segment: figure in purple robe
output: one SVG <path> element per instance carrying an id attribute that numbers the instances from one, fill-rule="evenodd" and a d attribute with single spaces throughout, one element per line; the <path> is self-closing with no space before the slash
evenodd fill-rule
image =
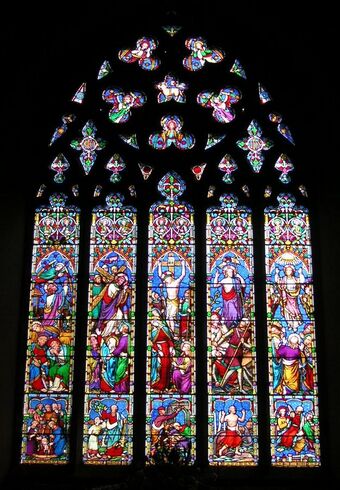
<path id="1" fill-rule="evenodd" d="M 231 327 L 234 324 L 242 319 L 244 315 L 244 308 L 243 306 L 244 302 L 245 282 L 241 275 L 237 273 L 236 267 L 231 263 L 223 266 L 223 271 L 224 277 L 219 281 L 219 272 L 217 269 L 214 280 L 214 287 L 222 286 L 222 299 L 223 303 L 222 312 L 222 317 L 227 327 Z"/>
<path id="2" fill-rule="evenodd" d="M 191 387 L 191 371 L 192 365 L 190 356 L 191 344 L 188 342 L 183 342 L 181 347 L 182 351 L 182 355 L 178 358 L 173 361 L 174 368 L 173 375 L 173 382 L 177 390 L 181 394 L 186 394 L 190 393 Z"/>

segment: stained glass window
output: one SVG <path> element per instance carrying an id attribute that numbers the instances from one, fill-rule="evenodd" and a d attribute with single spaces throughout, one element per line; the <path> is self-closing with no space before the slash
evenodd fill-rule
<path id="1" fill-rule="evenodd" d="M 194 259 L 195 251 L 193 213 L 191 206 L 178 200 L 185 190 L 185 183 L 176 173 L 172 172 L 163 177 L 158 187 L 165 200 L 153 205 L 150 210 L 149 235 L 148 296 L 147 348 L 147 397 L 146 420 L 146 454 L 149 464 L 166 463 L 193 463 L 196 454 L 195 431 L 195 344 L 194 311 L 195 304 Z"/>
<path id="2" fill-rule="evenodd" d="M 257 426 L 257 396 L 255 345 L 255 327 L 253 269 L 253 229 L 250 209 L 239 205 L 236 197 L 231 194 L 225 194 L 220 197 L 221 206 L 208 209 L 207 217 L 207 308 L 208 368 L 208 456 L 210 464 L 219 465 L 255 465 L 258 459 Z"/>
<path id="3" fill-rule="evenodd" d="M 266 87 L 254 81 L 246 63 L 201 37 L 187 37 L 178 26 L 166 25 L 158 38 L 143 36 L 117 48 L 115 55 L 96 64 L 95 78 L 80 84 L 48 142 L 50 181 L 40 185 L 36 198 L 51 194 L 50 187 L 66 188 L 82 203 L 84 255 L 89 266 L 87 305 L 81 303 L 79 321 L 86 316 L 82 331 L 88 330 L 83 344 L 85 388 L 82 442 L 82 462 L 87 465 L 127 465 L 133 461 L 133 453 L 149 465 L 171 463 L 192 465 L 208 449 L 208 463 L 214 467 L 253 466 L 259 465 L 258 414 L 255 314 L 255 292 L 254 260 L 263 257 L 263 249 L 254 249 L 253 232 L 264 235 L 258 224 L 265 205 L 278 189 L 291 188 L 298 171 L 294 137 Z M 270 418 L 263 430 L 270 429 L 271 464 L 275 466 L 319 466 L 320 457 L 311 246 L 308 212 L 288 193 L 278 195 L 279 206 L 265 208 L 266 284 L 257 284 L 257 291 L 266 295 L 266 307 L 269 356 L 262 359 L 266 369 L 269 360 L 269 392 L 264 380 L 258 380 L 262 399 L 270 398 Z M 70 458 L 69 439 L 71 415 L 79 234 L 79 209 L 65 204 L 66 195 L 52 194 L 50 205 L 37 209 L 35 220 L 25 387 L 22 463 L 67 463 Z M 133 440 L 133 433 L 141 435 L 143 430 L 134 423 L 135 383 L 146 389 L 146 408 L 142 415 L 146 450 L 135 449 L 141 444 Z M 135 357 L 145 354 L 145 344 L 135 345 L 135 322 L 138 314 L 147 340 L 146 369 L 135 374 Z M 148 246 L 148 264 L 137 273 L 137 212 L 141 231 L 138 253 L 142 258 Z M 148 294 L 139 301 L 147 310 L 147 317 L 136 310 L 136 295 L 146 287 Z M 196 311 L 202 311 L 201 323 L 208 340 L 196 356 L 206 336 L 196 332 Z M 206 258 L 206 269 L 195 278 L 195 257 Z M 205 376 L 207 366 L 207 385 L 196 394 L 200 373 Z M 196 400 L 206 409 L 196 425 Z M 296 185 L 305 200 L 308 196 L 304 183 Z M 88 269 L 81 265 L 80 274 L 87 279 Z M 124 204 L 123 192 L 136 207 Z M 106 204 L 93 206 L 106 195 Z M 179 168 L 186 181 L 173 170 Z M 148 225 L 141 219 L 148 214 Z M 156 202 L 157 189 L 162 197 Z"/>
<path id="4" fill-rule="evenodd" d="M 65 204 L 66 198 L 65 194 L 53 194 L 50 199 L 50 205 L 37 209 L 35 215 L 34 238 L 32 261 L 26 366 L 23 431 L 21 458 L 22 463 L 66 463 L 69 459 L 69 437 L 73 382 L 73 369 L 77 284 L 79 233 L 79 209 Z"/>
<path id="5" fill-rule="evenodd" d="M 267 314 L 270 384 L 271 450 L 272 464 L 276 466 L 318 466 L 320 461 L 318 397 L 316 355 L 314 309 L 311 245 L 308 210 L 296 204 L 295 198 L 291 195 L 282 193 L 278 197 L 279 206 L 269 207 L 265 210 L 266 269 L 267 283 Z"/>
<path id="6" fill-rule="evenodd" d="M 132 451 L 134 367 L 135 284 L 136 262 L 136 243 L 137 233 L 135 208 L 123 205 L 123 197 L 119 194 L 111 194 L 106 199 L 107 207 L 97 207 L 93 212 L 91 230 L 89 296 L 88 307 L 88 328 L 86 366 L 86 384 L 83 455 L 84 462 L 96 464 L 123 464 L 130 463 L 132 459 Z"/>

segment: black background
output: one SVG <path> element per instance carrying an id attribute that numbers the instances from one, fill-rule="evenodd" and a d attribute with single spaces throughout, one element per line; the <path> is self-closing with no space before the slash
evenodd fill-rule
<path id="1" fill-rule="evenodd" d="M 2 338 L 1 347 L 1 475 L 7 488 L 73 488 L 77 485 L 93 488 L 119 481 L 135 481 L 136 488 L 141 488 L 144 475 L 135 470 L 85 469 L 79 465 L 80 441 L 73 445 L 72 463 L 69 468 L 22 468 L 18 466 L 22 409 L 23 364 L 25 343 L 32 228 L 32 211 L 37 203 L 33 198 L 37 188 L 43 182 L 51 184 L 47 169 L 50 162 L 49 139 L 62 114 L 69 110 L 68 101 L 82 81 L 99 68 L 103 59 L 113 57 L 113 51 L 146 33 L 153 32 L 178 14 L 176 23 L 183 24 L 187 33 L 199 34 L 241 58 L 256 81 L 259 76 L 276 101 L 275 109 L 283 114 L 295 137 L 294 162 L 298 169 L 291 190 L 296 191 L 297 185 L 304 182 L 309 191 L 309 201 L 299 200 L 311 209 L 317 314 L 320 396 L 323 465 L 321 469 L 278 470 L 268 467 L 269 455 L 264 452 L 259 469 L 218 471 L 216 483 L 211 475 L 204 479 L 199 471 L 189 473 L 206 487 L 260 486 L 284 488 L 321 483 L 327 475 L 335 483 L 339 475 L 339 324 L 339 228 L 338 98 L 337 86 L 338 42 L 335 10 L 330 1 L 313 7 L 307 2 L 222 2 L 210 1 L 203 5 L 186 2 L 171 5 L 104 2 L 61 2 L 41 5 L 12 5 L 1 21 L 2 76 L 1 107 L 1 263 Z M 151 198 L 163 169 L 173 165 L 189 181 L 190 172 L 182 156 L 173 163 L 176 152 L 171 151 L 158 162 L 150 161 L 156 168 L 153 180 L 140 187 L 138 199 Z M 257 182 L 241 172 L 238 185 L 249 183 L 252 190 L 251 206 L 261 210 L 263 186 L 277 179 L 277 173 L 266 170 Z M 185 198 L 194 204 L 201 203 L 209 180 L 221 175 L 209 171 L 199 185 L 191 185 Z M 155 486 L 176 486 L 168 477 L 154 473 L 148 483 Z M 142 183 L 141 177 L 130 170 L 123 183 Z M 80 200 L 91 207 L 93 201 L 89 189 Z M 140 383 L 137 408 L 143 410 L 143 389 Z M 86 268 L 86 242 L 84 242 L 80 267 Z M 148 132 L 152 120 L 147 118 L 139 120 Z M 196 134 L 203 130 L 196 121 L 189 121 Z M 80 422 L 82 405 L 75 401 L 75 412 Z M 178 476 L 178 485 L 190 485 L 183 474 Z M 86 303 L 86 287 L 82 287 L 79 302 Z M 266 440 L 268 433 L 260 426 L 260 443 Z M 198 255 L 203 259 L 204 242 L 198 242 Z M 94 174 L 93 183 L 99 183 L 106 175 Z M 141 432 L 135 448 L 140 449 L 144 443 Z M 204 406 L 199 402 L 198 417 L 204 417 Z M 141 323 L 144 312 L 143 300 L 139 299 Z M 211 88 L 207 72 L 201 71 L 207 83 L 206 88 Z M 204 270 L 203 262 L 198 260 L 197 273 Z M 266 405 L 264 388 L 258 392 Z M 204 390 L 204 372 L 198 385 Z M 144 358 L 135 360 L 142 370 Z M 257 267 L 260 275 L 262 263 L 258 256 Z M 143 333 L 138 333 L 137 341 L 144 342 Z M 268 416 L 265 412 L 260 415 L 260 423 Z M 136 411 L 136 424 L 143 414 Z M 266 355 L 263 346 L 257 356 Z M 145 249 L 139 260 L 147 259 Z M 85 334 L 79 334 L 79 346 Z M 79 367 L 76 375 L 84 376 Z M 133 474 L 134 480 L 128 480 L 128 474 Z M 152 130 L 159 130 L 152 121 Z M 137 82 L 143 83 L 143 73 Z M 259 305 L 265 300 L 259 295 Z M 283 190 L 275 184 L 274 190 Z M 80 280 L 86 284 L 85 276 Z"/>

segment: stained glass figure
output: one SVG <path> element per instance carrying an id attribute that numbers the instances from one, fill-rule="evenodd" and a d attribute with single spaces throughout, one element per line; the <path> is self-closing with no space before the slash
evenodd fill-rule
<path id="1" fill-rule="evenodd" d="M 119 194 L 109 194 L 106 199 L 106 206 L 95 208 L 92 215 L 90 246 L 90 264 L 86 366 L 86 384 L 83 453 L 84 463 L 95 465 L 100 464 L 119 465 L 132 463 L 133 436 L 134 349 L 135 323 L 135 286 L 137 233 L 136 220 L 136 209 L 123 205 L 124 197 Z"/>
<path id="2" fill-rule="evenodd" d="M 138 165 L 140 169 L 144 180 L 147 180 L 150 176 L 153 170 L 153 167 L 140 163 Z"/>
<path id="3" fill-rule="evenodd" d="M 100 138 L 96 138 L 97 129 L 93 121 L 89 120 L 84 126 L 82 130 L 83 138 L 77 139 L 71 141 L 70 146 L 77 151 L 81 151 L 80 157 L 80 161 L 82 165 L 86 175 L 88 175 L 96 160 L 97 156 L 96 152 L 102 150 L 106 145 L 106 141 Z"/>
<path id="4" fill-rule="evenodd" d="M 248 152 L 247 159 L 252 167 L 255 173 L 259 173 L 262 167 L 264 158 L 261 151 L 266 151 L 273 147 L 273 143 L 269 139 L 262 137 L 262 130 L 256 120 L 252 120 L 247 130 L 249 136 L 237 141 L 236 144 L 243 150 Z"/>
<path id="5" fill-rule="evenodd" d="M 203 174 L 205 168 L 207 164 L 205 163 L 201 163 L 203 164 L 196 165 L 191 167 L 191 170 L 194 175 L 196 179 L 196 180 L 200 180 Z"/>
<path id="6" fill-rule="evenodd" d="M 179 103 L 186 103 L 186 97 L 184 91 L 188 89 L 188 85 L 181 82 L 170 74 L 167 74 L 162 82 L 156 84 L 155 86 L 159 91 L 157 98 L 158 103 L 168 102 L 172 100 Z"/>
<path id="7" fill-rule="evenodd" d="M 279 180 L 283 183 L 289 183 L 291 180 L 289 173 L 293 170 L 294 170 L 294 166 L 290 159 L 287 155 L 282 153 L 277 160 L 274 166 L 278 171 L 282 172 L 280 176 L 279 175 Z"/>
<path id="8" fill-rule="evenodd" d="M 258 83 L 258 89 L 260 102 L 261 104 L 265 104 L 271 101 L 272 99 L 269 93 L 264 86 L 260 83 Z"/>
<path id="9" fill-rule="evenodd" d="M 234 176 L 233 178 L 232 173 L 236 171 L 238 167 L 234 159 L 228 154 L 226 154 L 222 159 L 218 165 L 218 168 L 225 174 L 223 177 L 223 181 L 228 184 L 231 184 L 234 180 Z"/>
<path id="10" fill-rule="evenodd" d="M 149 464 L 160 464 L 164 463 L 189 464 L 193 463 L 196 451 L 195 434 L 196 429 L 195 414 L 195 399 L 196 387 L 195 383 L 194 272 L 194 234 L 193 211 L 191 206 L 179 200 L 185 189 L 184 181 L 175 172 L 170 172 L 161 179 L 158 188 L 165 200 L 154 204 L 150 210 L 149 239 L 147 349 L 147 402 L 146 425 L 146 456 Z"/>
<path id="11" fill-rule="evenodd" d="M 266 186 L 264 193 L 264 197 L 267 198 L 269 198 L 271 196 L 272 192 L 272 187 L 270 186 Z"/>
<path id="12" fill-rule="evenodd" d="M 62 116 L 62 124 L 56 128 L 53 134 L 50 142 L 49 145 L 50 146 L 55 143 L 55 141 L 65 134 L 65 133 L 68 129 L 69 124 L 71 124 L 76 118 L 77 117 L 73 114 L 69 114 Z"/>
<path id="13" fill-rule="evenodd" d="M 31 281 L 28 326 L 23 425 L 21 459 L 21 463 L 60 464 L 69 462 L 69 436 L 71 417 L 74 348 L 79 238 L 79 210 L 72 206 L 66 206 L 66 196 L 62 194 L 55 194 L 50 197 L 50 205 L 38 208 L 35 214 L 34 239 L 32 258 Z"/>
<path id="14" fill-rule="evenodd" d="M 71 101 L 79 104 L 82 104 L 84 100 L 86 92 L 86 83 L 82 83 L 81 85 L 76 92 Z"/>
<path id="15" fill-rule="evenodd" d="M 38 198 L 42 197 L 46 189 L 46 185 L 45 184 L 41 184 L 39 187 L 38 192 L 37 190 L 36 197 Z"/>
<path id="16" fill-rule="evenodd" d="M 113 71 L 111 66 L 108 60 L 105 60 L 102 64 L 99 70 L 97 78 L 98 80 L 102 79 L 108 75 Z"/>
<path id="17" fill-rule="evenodd" d="M 205 91 L 198 94 L 197 99 L 198 104 L 204 107 L 213 109 L 212 114 L 215 120 L 221 123 L 225 124 L 231 122 L 235 117 L 235 111 L 231 106 L 237 103 L 241 98 L 241 94 L 239 90 L 234 88 L 227 87 L 220 90 L 219 94 L 209 91 Z"/>
<path id="18" fill-rule="evenodd" d="M 64 182 L 65 178 L 64 172 L 68 170 L 70 166 L 68 161 L 64 155 L 63 153 L 60 153 L 53 161 L 50 166 L 51 169 L 55 172 L 56 172 L 56 175 L 54 175 L 54 180 L 56 183 L 60 183 Z"/>
<path id="19" fill-rule="evenodd" d="M 238 59 L 235 59 L 234 63 L 230 70 L 230 72 L 235 74 L 240 77 L 244 79 L 247 79 L 246 73 L 243 67 Z"/>
<path id="20" fill-rule="evenodd" d="M 101 193 L 102 189 L 102 186 L 100 185 L 96 185 L 94 190 L 93 197 L 99 197 Z"/>
<path id="21" fill-rule="evenodd" d="M 308 195 L 307 190 L 305 186 L 304 185 L 300 185 L 298 188 L 303 197 L 306 197 L 307 199 Z"/>
<path id="22" fill-rule="evenodd" d="M 118 54 L 118 58 L 122 61 L 126 63 L 131 63 L 138 62 L 138 65 L 144 70 L 151 71 L 155 70 L 159 67 L 160 63 L 159 59 L 153 56 L 153 51 L 157 48 L 158 44 L 157 40 L 151 38 L 143 37 L 137 41 L 136 48 L 134 49 L 128 49 L 120 50 Z"/>
<path id="23" fill-rule="evenodd" d="M 258 460 L 257 423 L 257 401 L 255 324 L 253 270 L 253 235 L 250 209 L 238 205 L 238 199 L 232 194 L 225 194 L 220 197 L 221 206 L 207 209 L 207 323 L 208 347 L 208 456 L 210 465 L 243 466 L 256 465 Z"/>
<path id="24" fill-rule="evenodd" d="M 136 197 L 137 195 L 136 190 L 134 185 L 130 185 L 128 188 L 129 192 L 131 197 Z"/>
<path id="25" fill-rule="evenodd" d="M 120 181 L 121 177 L 120 173 L 126 168 L 126 165 L 122 157 L 118 154 L 114 154 L 109 160 L 105 168 L 111 172 L 112 172 L 112 175 L 110 176 L 110 180 L 112 183 L 116 183 Z"/>
<path id="26" fill-rule="evenodd" d="M 139 147 L 136 134 L 131 134 L 133 135 L 119 135 L 119 136 L 123 142 L 136 149 L 137 149 L 141 148 Z"/>
<path id="27" fill-rule="evenodd" d="M 280 134 L 292 144 L 295 145 L 295 143 L 291 132 L 289 128 L 282 120 L 283 119 L 281 115 L 277 113 L 270 113 L 268 117 L 270 121 L 277 125 L 277 129 Z"/>
<path id="28" fill-rule="evenodd" d="M 79 197 L 79 185 L 77 184 L 75 185 L 73 185 L 71 191 L 72 189 L 72 192 L 75 197 Z"/>
<path id="29" fill-rule="evenodd" d="M 217 49 L 208 49 L 206 42 L 203 38 L 199 37 L 197 38 L 189 38 L 185 41 L 185 45 L 187 49 L 191 51 L 190 55 L 183 60 L 183 64 L 186 69 L 190 71 L 197 71 L 203 68 L 206 62 L 211 63 L 217 63 L 221 62 L 224 58 L 224 51 Z"/>
<path id="30" fill-rule="evenodd" d="M 271 447 L 272 465 L 277 466 L 320 466 L 320 460 L 316 345 L 315 336 L 314 303 L 310 231 L 308 212 L 306 208 L 296 205 L 296 200 L 292 195 L 283 193 L 278 196 L 278 206 L 265 208 L 265 254 L 267 285 L 267 318 L 269 361 L 269 380 L 271 431 Z"/>
<path id="31" fill-rule="evenodd" d="M 183 120 L 180 116 L 174 115 L 167 115 L 162 117 L 161 121 L 161 125 L 164 130 L 160 133 L 154 133 L 150 135 L 149 140 L 149 145 L 158 150 L 163 150 L 173 145 L 178 149 L 183 150 L 188 150 L 192 148 L 195 144 L 195 139 L 193 135 L 189 133 L 184 133 L 181 131 L 183 124 Z"/>
<path id="32" fill-rule="evenodd" d="M 173 37 L 183 28 L 180 26 L 163 26 L 163 29 L 172 37 Z"/>
<path id="33" fill-rule="evenodd" d="M 142 107 L 146 101 L 146 97 L 144 93 L 137 91 L 133 91 L 125 93 L 119 88 L 113 88 L 111 89 L 107 89 L 103 91 L 102 96 L 103 100 L 112 105 L 112 109 L 109 111 L 109 119 L 114 123 L 124 123 L 130 119 L 131 115 L 131 110 L 137 108 Z"/>
<path id="34" fill-rule="evenodd" d="M 213 197 L 216 189 L 216 187 L 211 185 L 210 187 L 209 185 L 207 196 L 209 198 Z"/>
<path id="35" fill-rule="evenodd" d="M 205 148 L 206 149 L 208 149 L 216 145 L 225 139 L 226 135 L 214 135 L 209 133 L 207 138 L 207 142 Z"/>

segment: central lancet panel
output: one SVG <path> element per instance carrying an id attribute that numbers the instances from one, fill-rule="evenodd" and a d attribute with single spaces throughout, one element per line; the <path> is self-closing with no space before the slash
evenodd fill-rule
<path id="1" fill-rule="evenodd" d="M 195 439 L 195 339 L 194 316 L 195 293 L 194 288 L 194 254 L 195 250 L 193 212 L 191 206 L 178 200 L 185 189 L 185 183 L 174 171 L 163 177 L 157 187 L 166 200 L 154 204 L 150 210 L 149 233 L 147 350 L 147 399 L 146 422 L 146 451 L 147 459 L 150 464 L 173 462 L 190 464 L 194 461 L 196 448 Z"/>
<path id="2" fill-rule="evenodd" d="M 255 342 L 255 323 L 253 269 L 253 234 L 251 212 L 248 208 L 240 206 L 235 195 L 225 194 L 220 197 L 221 206 L 208 209 L 207 216 L 207 325 L 208 347 L 208 455 L 210 464 L 228 466 L 245 466 L 257 464 L 258 459 L 257 424 L 257 396 Z"/>

